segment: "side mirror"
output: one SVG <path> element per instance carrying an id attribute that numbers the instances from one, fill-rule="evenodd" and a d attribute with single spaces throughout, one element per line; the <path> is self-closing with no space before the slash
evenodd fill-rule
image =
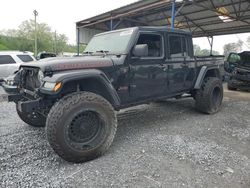
<path id="1" fill-rule="evenodd" d="M 138 44 L 140 45 L 136 45 L 133 49 L 133 53 L 132 51 L 133 55 L 133 56 L 138 57 L 147 57 L 148 55 L 148 45 L 146 44 Z"/>

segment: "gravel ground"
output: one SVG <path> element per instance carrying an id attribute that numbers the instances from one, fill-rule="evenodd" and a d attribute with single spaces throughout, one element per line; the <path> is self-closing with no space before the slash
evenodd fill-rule
<path id="1" fill-rule="evenodd" d="M 243 93 L 243 97 L 235 92 L 225 92 L 226 96 L 224 100 L 222 111 L 214 115 L 204 115 L 194 111 L 194 104 L 192 99 L 172 100 L 159 104 L 144 105 L 124 110 L 118 114 L 119 124 L 117 135 L 111 148 L 104 156 L 93 161 L 81 164 L 73 164 L 64 161 L 57 156 L 48 145 L 43 128 L 37 128 L 29 127 L 16 116 L 14 103 L 0 102 L 0 187 L 120 187 L 220 187 L 230 187 L 234 188 L 241 187 L 250 188 L 250 93 Z"/>

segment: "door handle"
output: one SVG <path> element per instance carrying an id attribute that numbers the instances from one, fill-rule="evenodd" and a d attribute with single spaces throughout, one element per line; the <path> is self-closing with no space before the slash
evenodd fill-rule
<path id="1" fill-rule="evenodd" d="M 163 71 L 167 71 L 168 67 L 166 65 L 162 64 L 160 64 L 160 68 L 161 67 Z"/>
<path id="2" fill-rule="evenodd" d="M 186 68 L 184 67 L 188 67 L 188 64 L 187 63 L 183 63 L 182 62 L 181 67 Z"/>
<path id="3" fill-rule="evenodd" d="M 174 65 L 168 65 L 168 67 L 167 65 L 168 69 L 174 69 Z"/>

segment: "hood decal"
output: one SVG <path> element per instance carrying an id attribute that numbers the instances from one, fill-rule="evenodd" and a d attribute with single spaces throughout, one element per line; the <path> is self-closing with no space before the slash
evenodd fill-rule
<path id="1" fill-rule="evenodd" d="M 36 67 L 42 70 L 43 71 L 49 70 L 50 71 L 55 71 L 74 70 L 80 69 L 95 68 L 110 67 L 114 65 L 112 60 L 110 58 L 106 57 L 87 57 L 83 56 L 83 57 L 62 58 L 54 58 L 44 59 L 43 61 L 39 61 L 35 63 L 28 63 L 21 65 L 24 67 Z"/>
<path id="2" fill-rule="evenodd" d="M 75 69 L 79 69 L 94 68 L 107 67 L 113 65 L 109 62 L 92 62 L 90 63 L 77 63 L 61 64 L 60 63 L 58 64 L 49 66 L 52 70 L 52 71 L 69 70 Z"/>

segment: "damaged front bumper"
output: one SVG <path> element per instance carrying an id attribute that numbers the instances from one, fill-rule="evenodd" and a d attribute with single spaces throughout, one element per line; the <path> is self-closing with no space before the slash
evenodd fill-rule
<path id="1" fill-rule="evenodd" d="M 34 98 L 35 94 L 36 93 L 31 91 L 25 90 L 20 90 L 17 86 L 13 85 L 8 85 L 5 81 L 2 85 L 3 88 L 7 94 L 7 101 L 10 102 L 15 102 L 19 111 L 24 112 L 30 113 L 36 111 L 40 108 L 41 105 L 40 104 L 41 98 Z M 28 97 L 29 96 L 31 97 Z"/>
<path id="2" fill-rule="evenodd" d="M 37 100 L 25 101 L 18 101 L 17 104 L 17 109 L 22 112 L 29 113 L 31 113 L 40 109 L 41 105 L 41 99 L 35 99 Z"/>

